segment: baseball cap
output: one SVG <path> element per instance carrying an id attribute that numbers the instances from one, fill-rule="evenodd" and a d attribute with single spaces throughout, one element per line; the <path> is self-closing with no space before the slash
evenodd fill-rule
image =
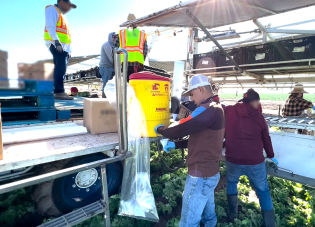
<path id="1" fill-rule="evenodd" d="M 62 0 L 65 2 L 69 2 L 67 3 L 71 4 L 72 8 L 77 8 L 77 6 L 70 1 L 72 0 Z"/>
<path id="2" fill-rule="evenodd" d="M 78 92 L 78 88 L 76 87 L 71 87 L 70 91 L 71 89 L 71 92 Z"/>
<path id="3" fill-rule="evenodd" d="M 249 103 L 256 100 L 258 101 L 260 100 L 260 96 L 259 95 L 255 90 L 251 89 L 249 89 L 245 94 L 244 92 L 243 99 L 242 99 L 237 102 Z"/>
<path id="4" fill-rule="evenodd" d="M 188 89 L 187 91 L 183 93 L 183 96 L 189 96 L 191 91 L 196 88 L 201 87 L 208 86 L 208 85 L 210 86 L 211 85 L 208 80 L 208 77 L 207 77 L 203 75 L 196 75 L 192 77 L 189 82 Z"/>

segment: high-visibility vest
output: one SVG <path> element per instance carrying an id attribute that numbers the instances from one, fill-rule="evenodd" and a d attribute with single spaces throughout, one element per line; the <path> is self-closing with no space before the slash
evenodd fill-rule
<path id="1" fill-rule="evenodd" d="M 141 31 L 138 29 L 128 30 L 130 29 L 124 29 L 126 30 L 121 30 L 119 33 L 120 42 L 120 46 L 122 49 L 126 49 L 128 52 L 128 62 L 138 62 L 142 64 L 144 64 L 144 55 L 143 51 L 144 49 L 144 45 L 147 35 L 146 33 Z M 121 55 L 121 62 L 123 62 L 123 55 Z"/>
<path id="2" fill-rule="evenodd" d="M 59 19 L 56 26 L 56 32 L 60 42 L 66 44 L 71 44 L 71 37 L 69 27 L 69 25 L 66 18 L 63 14 L 57 7 L 53 6 L 57 11 L 59 14 Z M 45 32 L 44 39 L 49 41 L 53 41 L 53 40 L 50 36 L 45 26 Z M 51 6 L 51 5 L 47 6 L 46 5 L 46 9 Z"/>

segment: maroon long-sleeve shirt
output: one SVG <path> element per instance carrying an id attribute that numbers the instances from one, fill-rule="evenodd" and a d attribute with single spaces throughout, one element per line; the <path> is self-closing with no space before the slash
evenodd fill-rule
<path id="1" fill-rule="evenodd" d="M 263 150 L 264 148 L 266 152 L 268 158 L 274 158 L 274 154 L 268 126 L 262 114 L 257 110 L 253 108 L 250 104 L 243 103 L 239 103 L 233 106 L 228 106 L 224 108 L 226 125 L 226 138 L 225 142 L 226 152 L 226 160 L 232 163 L 242 165 L 254 165 L 262 163 L 264 161 Z"/>

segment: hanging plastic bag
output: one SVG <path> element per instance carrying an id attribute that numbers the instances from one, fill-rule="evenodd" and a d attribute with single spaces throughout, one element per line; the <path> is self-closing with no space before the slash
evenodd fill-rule
<path id="1" fill-rule="evenodd" d="M 133 156 L 125 160 L 120 205 L 118 215 L 119 215 L 142 219 L 155 222 L 159 221 L 154 198 L 150 183 L 150 142 L 146 132 L 147 132 L 145 117 L 142 107 L 139 101 L 136 97 L 133 89 L 128 83 L 127 90 L 128 116 L 128 143 L 129 151 L 133 153 Z M 110 103 L 116 103 L 116 97 L 115 82 L 111 81 L 106 86 L 104 91 Z"/>

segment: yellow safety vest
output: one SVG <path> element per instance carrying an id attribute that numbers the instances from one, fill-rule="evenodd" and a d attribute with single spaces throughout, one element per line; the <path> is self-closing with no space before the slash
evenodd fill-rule
<path id="1" fill-rule="evenodd" d="M 59 39 L 61 43 L 67 44 L 71 44 L 71 37 L 68 23 L 65 16 L 63 14 L 57 7 L 53 6 L 57 11 L 59 14 L 59 19 L 56 26 L 56 32 Z M 53 40 L 50 36 L 45 26 L 45 32 L 44 39 L 49 41 L 53 41 Z M 53 5 L 48 5 L 50 6 L 46 6 L 46 9 L 51 6 Z"/>
<path id="2" fill-rule="evenodd" d="M 144 55 L 143 53 L 144 45 L 147 35 L 146 33 L 141 31 L 138 29 L 128 30 L 130 29 L 124 29 L 126 30 L 121 30 L 119 33 L 120 42 L 120 46 L 122 49 L 126 49 L 128 52 L 128 62 L 138 62 L 142 64 L 144 64 Z M 121 62 L 123 62 L 123 55 L 121 55 Z"/>

